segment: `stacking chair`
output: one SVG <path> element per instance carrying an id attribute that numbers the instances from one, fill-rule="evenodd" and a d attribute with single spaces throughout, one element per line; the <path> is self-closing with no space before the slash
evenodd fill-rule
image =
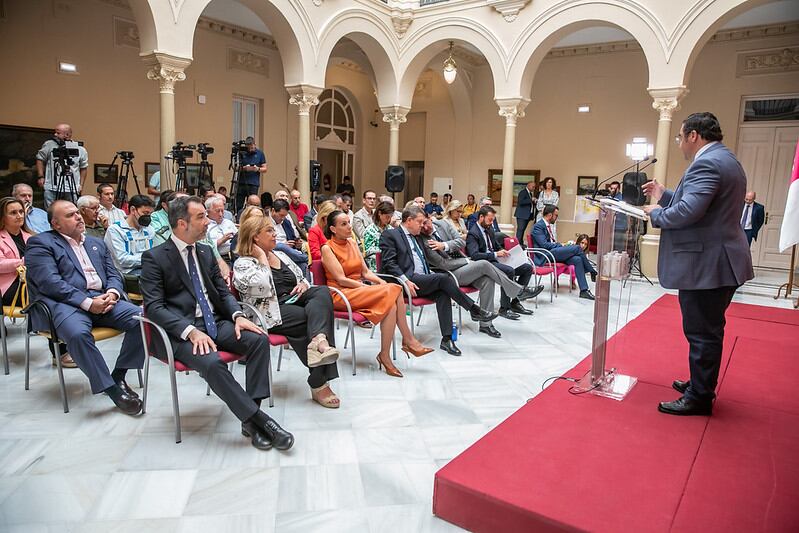
<path id="1" fill-rule="evenodd" d="M 401 286 L 405 295 L 405 299 L 408 304 L 408 308 L 410 312 L 410 323 L 412 332 L 415 334 L 414 307 L 418 307 L 420 314 L 422 307 L 430 305 L 435 305 L 435 301 L 422 297 L 412 297 L 409 291 L 405 285 L 398 277 L 389 274 L 377 273 L 377 275 L 383 279 L 395 282 Z M 376 269 L 379 271 L 381 267 L 381 253 L 379 252 L 375 255 L 376 261 Z"/>
<path id="2" fill-rule="evenodd" d="M 26 315 L 22 312 L 25 306 L 13 306 L 2 306 L 2 314 L 3 322 L 0 326 L 0 340 L 2 343 L 4 370 L 5 375 L 9 375 L 10 371 L 7 343 L 7 328 L 5 324 L 4 318 L 10 318 L 14 323 L 17 319 L 21 319 L 24 323 L 26 319 Z"/>
<path id="3" fill-rule="evenodd" d="M 553 299 L 553 293 L 556 298 L 558 296 L 556 291 L 559 287 L 559 276 L 565 273 L 570 274 L 570 280 L 573 282 L 575 278 L 574 268 L 570 265 L 556 262 L 551 251 L 541 248 L 535 248 L 532 235 L 528 235 L 528 241 L 529 245 L 527 250 L 528 256 L 531 260 L 533 264 L 534 273 L 538 281 L 545 275 L 550 277 L 550 290 L 551 302 Z M 536 256 L 542 257 L 544 261 L 544 265 L 538 266 L 534 260 Z M 571 283 L 569 289 L 571 292 Z"/>

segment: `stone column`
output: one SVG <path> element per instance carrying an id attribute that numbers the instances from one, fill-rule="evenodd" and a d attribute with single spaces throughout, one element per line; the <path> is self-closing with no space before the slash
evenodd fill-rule
<path id="1" fill-rule="evenodd" d="M 407 121 L 407 114 L 410 109 L 406 107 L 398 106 L 380 108 L 383 113 L 383 121 L 390 125 L 390 139 L 388 165 L 399 165 L 399 132 L 400 124 Z"/>
<path id="2" fill-rule="evenodd" d="M 500 223 L 505 224 L 512 224 L 513 202 L 513 178 L 515 170 L 515 147 L 516 123 L 518 118 L 524 117 L 524 110 L 530 101 L 522 98 L 514 98 L 510 99 L 496 99 L 499 109 L 499 115 L 505 118 L 505 131 L 503 165 L 503 173 L 500 208 Z"/>
<path id="3" fill-rule="evenodd" d="M 186 80 L 185 70 L 191 63 L 190 59 L 177 57 L 159 53 L 155 53 L 143 58 L 150 68 L 147 73 L 147 79 L 159 81 L 160 101 L 160 146 L 159 163 L 163 163 L 163 158 L 171 149 L 175 142 L 175 117 L 174 94 L 175 82 Z"/>
<path id="4" fill-rule="evenodd" d="M 661 89 L 650 89 L 649 93 L 653 98 L 653 109 L 659 112 L 659 117 L 655 150 L 655 156 L 658 160 L 653 169 L 653 178 L 665 185 L 666 181 L 669 151 L 674 135 L 672 131 L 672 117 L 674 112 L 680 109 L 680 101 L 689 91 L 683 86 L 678 87 Z M 653 228 L 650 224 L 640 244 L 640 258 L 642 272 L 650 278 L 657 278 L 658 251 L 659 247 L 659 229 Z"/>
<path id="5" fill-rule="evenodd" d="M 298 106 L 299 127 L 298 132 L 298 187 L 302 197 L 307 199 L 311 199 L 310 184 L 310 109 L 319 103 L 318 97 L 324 89 L 306 85 L 300 85 L 287 88 L 290 96 L 289 103 Z"/>

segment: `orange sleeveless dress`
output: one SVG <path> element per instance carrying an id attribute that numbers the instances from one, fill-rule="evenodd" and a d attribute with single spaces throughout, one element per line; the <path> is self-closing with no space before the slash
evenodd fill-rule
<path id="1" fill-rule="evenodd" d="M 339 285 L 333 280 L 330 273 L 326 271 L 327 282 L 329 286 L 334 287 L 342 291 L 349 301 L 353 312 L 359 312 L 373 324 L 378 324 L 392 309 L 402 289 L 399 285 L 391 283 L 376 285 L 371 285 L 355 288 L 346 288 Z M 363 258 L 354 241 L 349 238 L 344 244 L 332 239 L 326 242 L 342 266 L 346 277 L 360 282 Z M 335 311 L 347 311 L 346 305 L 339 295 L 332 294 Z"/>

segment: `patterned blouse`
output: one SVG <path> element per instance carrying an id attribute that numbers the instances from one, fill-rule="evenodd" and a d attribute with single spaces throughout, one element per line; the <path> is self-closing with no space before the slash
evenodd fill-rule
<path id="1" fill-rule="evenodd" d="M 380 238 L 383 230 L 376 224 L 372 224 L 366 228 L 364 233 L 363 244 L 364 259 L 369 270 L 376 272 L 376 255 L 380 250 Z"/>

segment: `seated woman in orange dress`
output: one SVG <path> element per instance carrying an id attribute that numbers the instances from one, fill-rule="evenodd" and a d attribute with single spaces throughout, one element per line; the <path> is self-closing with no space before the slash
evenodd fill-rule
<path id="1" fill-rule="evenodd" d="M 385 367 L 387 375 L 402 378 L 402 373 L 391 363 L 390 348 L 395 330 L 395 325 L 399 327 L 402 337 L 402 350 L 417 357 L 433 352 L 431 348 L 424 347 L 412 333 L 406 319 L 406 306 L 402 294 L 402 289 L 399 285 L 387 283 L 368 269 L 356 244 L 351 237 L 352 231 L 349 216 L 338 210 L 329 214 L 323 230 L 328 241 L 322 248 L 322 261 L 326 274 L 328 285 L 341 290 L 349 301 L 353 311 L 357 311 L 374 324 L 380 323 L 381 337 L 381 349 L 377 357 L 378 367 Z M 333 295 L 333 301 L 335 310 L 346 311 L 346 305 L 338 295 Z"/>

